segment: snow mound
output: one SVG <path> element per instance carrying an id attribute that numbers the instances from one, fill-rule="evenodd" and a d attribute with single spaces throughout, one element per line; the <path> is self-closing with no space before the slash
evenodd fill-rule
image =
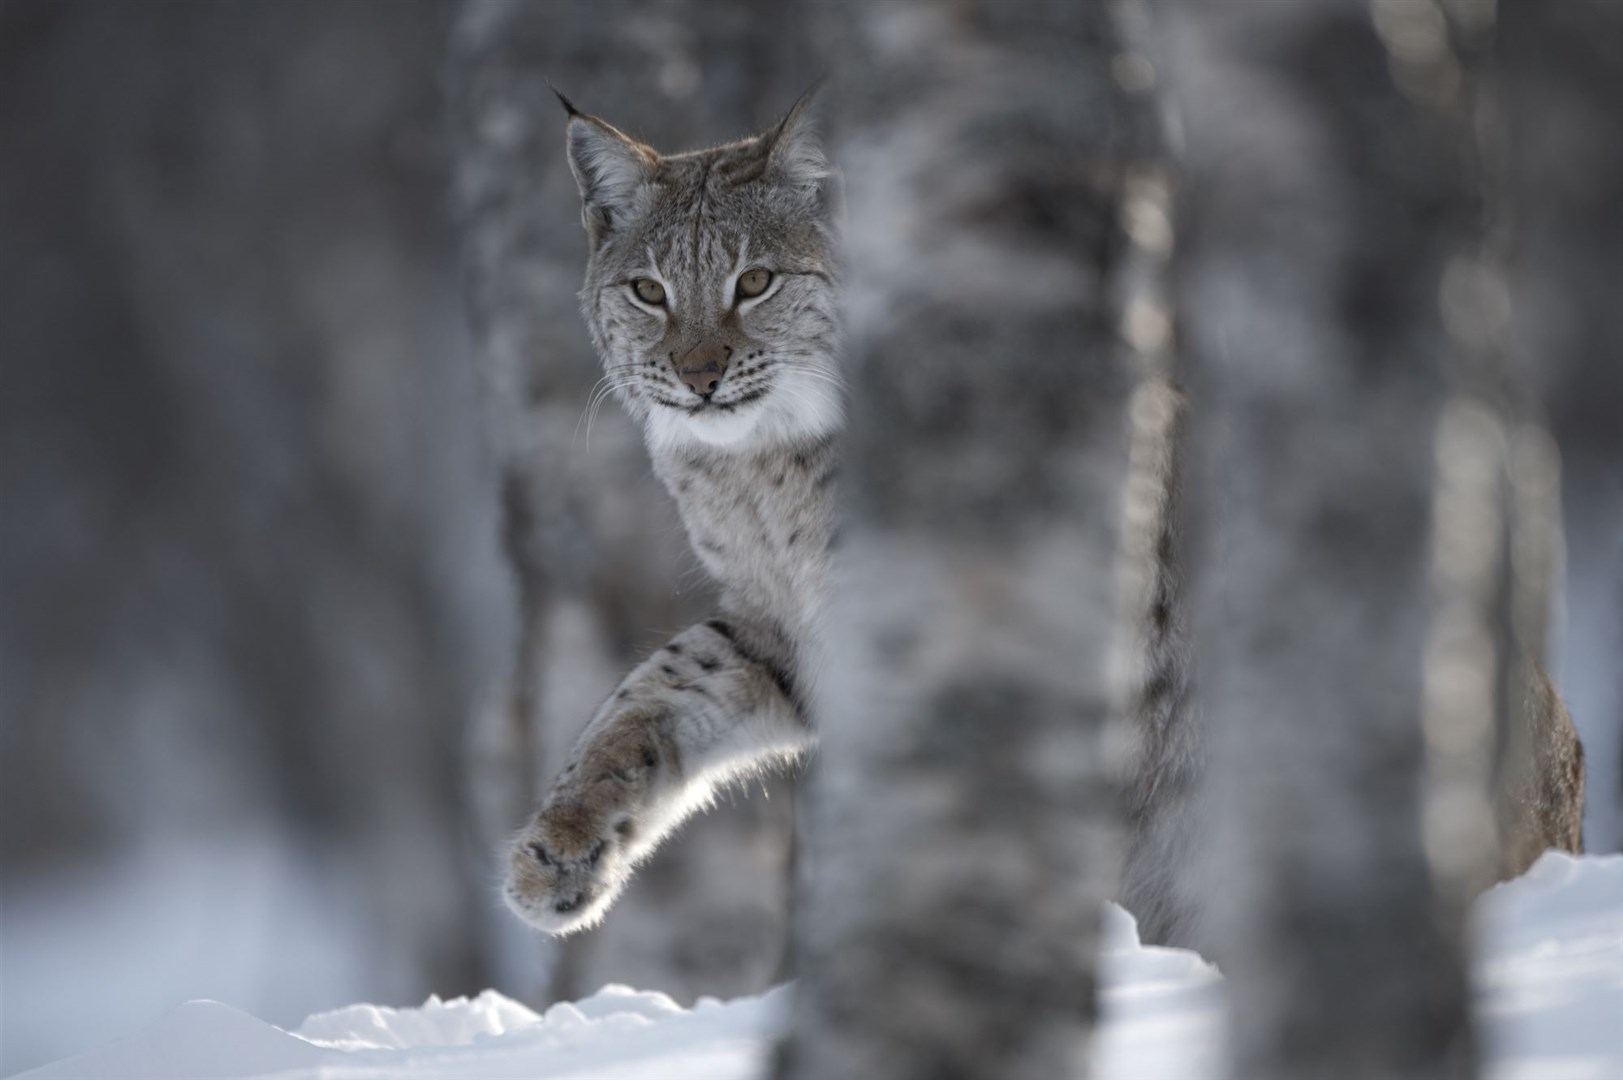
<path id="1" fill-rule="evenodd" d="M 1221 1017 L 1222 981 L 1218 969 L 1192 950 L 1142 945 L 1134 917 L 1114 903 L 1106 905 L 1100 960 L 1101 983 L 1100 1022 L 1092 1047 L 1092 1075 L 1108 1078 L 1167 1078 L 1173 1080 L 1215 1080 L 1220 1075 L 1224 1048 Z"/>
<path id="2" fill-rule="evenodd" d="M 293 1034 L 318 1046 L 341 1050 L 404 1049 L 423 1047 L 455 1047 L 473 1044 L 480 1037 L 498 1036 L 543 1022 L 536 1012 L 490 989 L 471 999 L 463 997 L 446 1002 L 434 994 L 419 1008 L 398 1009 L 367 1004 L 355 1005 L 309 1016 Z"/>
<path id="3" fill-rule="evenodd" d="M 1478 900 L 1474 912 L 1476 931 L 1486 946 L 1474 970 L 1487 1059 L 1496 1065 L 1496 1080 L 1614 1080 L 1623 1075 L 1623 856 L 1576 857 L 1551 850 L 1520 878 L 1493 887 Z"/>
<path id="4" fill-rule="evenodd" d="M 771 1046 L 788 1019 L 788 986 L 726 1003 L 704 998 L 689 1011 L 660 993 L 609 985 L 590 997 L 538 1013 L 493 991 L 445 1002 L 433 996 L 421 1007 L 400 1009 L 361 1004 L 312 1016 L 290 1033 L 217 1002 L 187 1002 L 134 1038 L 21 1075 L 29 1080 L 491 1080 L 753 1080 L 763 1075 Z M 1623 857 L 1574 857 L 1551 852 L 1520 879 L 1497 886 L 1479 900 L 1473 914 L 1480 944 L 1474 974 L 1491 1080 L 1617 1080 L 1623 1067 Z M 1132 917 L 1113 904 L 1106 912 L 1102 953 L 1101 1025 L 1093 1047 L 1093 1074 L 1113 1078 L 1200 1080 L 1219 1075 L 1223 1048 L 1221 975 L 1192 951 L 1142 946 Z"/>

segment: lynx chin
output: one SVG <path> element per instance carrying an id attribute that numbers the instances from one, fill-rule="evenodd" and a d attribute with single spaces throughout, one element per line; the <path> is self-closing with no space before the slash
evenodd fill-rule
<path id="1" fill-rule="evenodd" d="M 507 851 L 506 902 L 522 919 L 553 934 L 574 932 L 599 922 L 638 864 L 688 814 L 707 803 L 717 784 L 800 753 L 811 741 L 803 689 L 816 645 L 833 519 L 834 436 L 842 421 L 842 389 L 837 363 L 836 184 L 802 100 L 780 123 L 756 137 L 698 152 L 664 155 L 567 103 L 567 155 L 578 185 L 590 251 L 581 306 L 610 387 L 643 428 L 656 473 L 674 497 L 695 552 L 722 589 L 715 616 L 680 633 L 631 672 L 589 722 L 544 804 Z"/>

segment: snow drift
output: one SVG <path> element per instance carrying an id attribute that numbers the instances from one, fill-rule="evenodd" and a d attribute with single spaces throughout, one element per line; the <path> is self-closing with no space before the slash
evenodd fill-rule
<path id="1" fill-rule="evenodd" d="M 749 1080 L 761 1076 L 773 1041 L 787 1020 L 790 986 L 726 1003 L 705 999 L 685 1010 L 663 994 L 610 985 L 589 998 L 538 1013 L 495 992 L 401 1009 L 362 1004 L 312 1016 L 287 1032 L 218 1002 L 196 1001 L 182 1005 L 134 1038 L 22 1074 L 30 1080 L 249 1080 L 314 1080 L 341 1074 L 347 1080 L 538 1080 Z M 1612 1080 L 1623 1075 L 1623 856 L 1576 858 L 1551 851 L 1520 879 L 1493 888 L 1477 902 L 1474 917 L 1480 943 L 1474 974 L 1489 1073 L 1496 1080 Z M 1093 1050 L 1096 1076 L 1191 1079 L 1218 1076 L 1222 1046 L 1222 979 L 1215 968 L 1190 951 L 1141 946 L 1131 917 L 1113 905 L 1107 915 L 1102 1023 Z"/>

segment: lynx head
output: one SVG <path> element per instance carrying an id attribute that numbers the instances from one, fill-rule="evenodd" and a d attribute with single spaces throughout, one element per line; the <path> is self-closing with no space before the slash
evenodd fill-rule
<path id="1" fill-rule="evenodd" d="M 836 330 L 834 181 L 803 98 L 782 121 L 761 135 L 712 149 L 664 156 L 598 118 L 580 113 L 568 103 L 567 152 L 581 195 L 590 253 L 582 299 L 585 318 L 611 385 L 657 447 L 696 441 L 721 445 L 794 440 L 828 433 L 841 418 L 839 375 L 833 364 Z"/>

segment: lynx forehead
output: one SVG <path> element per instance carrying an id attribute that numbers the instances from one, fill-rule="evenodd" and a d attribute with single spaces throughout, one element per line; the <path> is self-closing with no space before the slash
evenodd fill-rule
<path id="1" fill-rule="evenodd" d="M 664 156 L 599 119 L 572 111 L 568 129 L 569 159 L 583 199 L 583 219 L 591 249 L 582 297 L 583 310 L 609 384 L 658 448 L 696 442 L 724 446 L 812 437 L 832 432 L 841 421 L 837 371 L 832 366 L 835 326 L 835 267 L 830 170 L 810 129 L 804 106 L 798 106 L 784 121 L 762 135 L 703 151 Z"/>

